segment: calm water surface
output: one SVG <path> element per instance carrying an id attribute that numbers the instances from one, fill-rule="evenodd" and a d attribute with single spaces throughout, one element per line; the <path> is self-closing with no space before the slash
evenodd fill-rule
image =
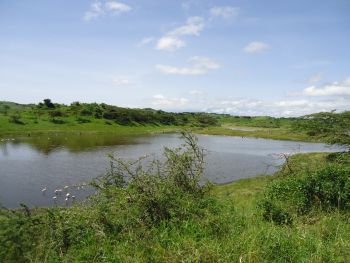
<path id="1" fill-rule="evenodd" d="M 135 137 L 118 137 L 114 135 L 78 135 L 66 137 L 61 135 L 45 137 L 24 138 L 0 142 L 0 204 L 9 208 L 18 207 L 21 202 L 31 206 L 49 206 L 54 204 L 53 198 L 55 189 L 86 182 L 99 175 L 103 174 L 108 169 L 109 161 L 107 155 L 115 152 L 121 157 L 128 159 L 135 159 L 146 154 L 154 154 L 159 155 L 164 147 L 178 147 L 182 142 L 177 134 L 164 134 L 160 135 Z M 236 137 L 198 135 L 200 145 L 207 150 L 205 178 L 217 183 L 226 183 L 237 179 L 251 177 L 261 174 L 271 174 L 277 170 L 282 161 L 278 156 L 279 153 L 287 153 L 333 151 L 341 150 L 340 148 L 319 143 L 308 143 Z M 65 191 L 74 194 L 78 200 L 84 198 L 87 193 L 83 190 L 69 188 Z M 58 199 L 58 204 L 64 204 L 64 193 Z M 48 190 L 42 193 L 44 186 Z"/>

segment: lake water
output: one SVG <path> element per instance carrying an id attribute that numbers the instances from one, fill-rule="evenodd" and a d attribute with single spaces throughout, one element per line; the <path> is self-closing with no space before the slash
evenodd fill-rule
<path id="1" fill-rule="evenodd" d="M 178 147 L 182 142 L 177 134 L 165 134 L 149 136 L 131 137 L 119 137 L 115 135 L 78 135 L 66 137 L 61 135 L 46 137 L 34 137 L 2 141 L 0 145 L 0 204 L 9 208 L 18 207 L 21 202 L 31 206 L 49 206 L 54 204 L 53 198 L 55 189 L 87 182 L 93 178 L 106 172 L 109 165 L 108 154 L 116 153 L 121 157 L 127 159 L 135 159 L 146 154 L 160 155 L 164 147 Z M 270 174 L 276 171 L 283 161 L 278 157 L 279 153 L 318 152 L 327 151 L 338 151 L 342 149 L 335 146 L 330 147 L 324 144 L 235 137 L 198 135 L 200 145 L 207 150 L 205 178 L 215 183 L 227 183 L 238 179 L 251 177 L 262 174 Z M 63 190 L 76 196 L 77 200 L 82 199 L 87 195 L 86 191 L 74 188 Z M 64 204 L 64 193 L 58 199 L 58 204 Z M 47 190 L 43 194 L 42 190 L 45 186 Z"/>

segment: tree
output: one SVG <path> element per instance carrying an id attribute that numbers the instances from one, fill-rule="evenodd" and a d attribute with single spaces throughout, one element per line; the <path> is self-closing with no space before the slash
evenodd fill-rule
<path id="1" fill-rule="evenodd" d="M 44 99 L 43 101 L 45 106 L 48 108 L 55 108 L 55 106 L 51 101 L 50 99 Z"/>

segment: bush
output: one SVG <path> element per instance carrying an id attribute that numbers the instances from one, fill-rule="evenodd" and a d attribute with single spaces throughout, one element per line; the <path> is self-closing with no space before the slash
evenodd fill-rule
<path id="1" fill-rule="evenodd" d="M 91 120 L 85 118 L 79 117 L 75 120 L 80 124 L 89 123 L 91 122 Z"/>
<path id="2" fill-rule="evenodd" d="M 278 207 L 273 203 L 271 201 L 265 200 L 260 206 L 263 211 L 263 216 L 264 220 L 268 221 L 272 221 L 278 225 L 291 225 L 293 220 L 291 215 L 280 207 Z"/>
<path id="3" fill-rule="evenodd" d="M 15 115 L 11 115 L 9 118 L 9 122 L 11 123 L 23 125 L 25 123 L 21 120 L 21 116 L 18 114 L 13 114 Z"/>
<path id="4" fill-rule="evenodd" d="M 291 222 L 291 214 L 295 216 L 308 213 L 313 210 L 331 211 L 335 209 L 340 210 L 350 211 L 350 171 L 349 167 L 338 165 L 340 164 L 329 164 L 328 166 L 311 173 L 307 173 L 302 176 L 297 177 L 293 174 L 287 177 L 279 179 L 270 185 L 265 192 L 265 195 L 260 205 L 264 219 L 273 221 L 279 224 L 282 222 Z"/>
<path id="5" fill-rule="evenodd" d="M 63 112 L 62 112 L 59 110 L 54 110 L 49 112 L 49 116 L 53 118 L 57 117 L 61 117 L 64 116 Z"/>
<path id="6" fill-rule="evenodd" d="M 55 124 L 65 124 L 66 122 L 64 120 L 60 119 L 52 118 L 50 121 Z"/>
<path id="7" fill-rule="evenodd" d="M 210 187 L 208 184 L 201 184 L 200 180 L 204 167 L 204 155 L 203 150 L 199 148 L 196 142 L 196 138 L 190 133 L 183 133 L 182 135 L 186 143 L 182 147 L 175 149 L 165 148 L 164 155 L 165 161 L 153 160 L 149 160 L 142 158 L 133 162 L 126 162 L 119 158 L 111 156 L 111 170 L 105 175 L 94 180 L 92 185 L 98 189 L 107 196 L 113 195 L 117 199 L 119 204 L 123 204 L 127 203 L 131 211 L 136 212 L 133 216 L 143 223 L 152 225 L 161 223 L 164 220 L 168 220 L 172 219 L 181 220 L 191 215 L 195 214 L 199 211 L 198 204 Z M 143 169 L 144 163 L 147 163 L 147 170 Z"/>

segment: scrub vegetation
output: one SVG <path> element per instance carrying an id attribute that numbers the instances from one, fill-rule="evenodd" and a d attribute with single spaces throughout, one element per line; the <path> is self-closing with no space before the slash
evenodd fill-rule
<path id="1" fill-rule="evenodd" d="M 280 118 L 265 116 L 252 117 L 248 116 L 233 116 L 226 114 L 184 112 L 180 113 L 167 112 L 151 109 L 130 109 L 105 104 L 73 102 L 69 105 L 54 103 L 48 98 L 38 104 L 30 104 L 24 105 L 11 102 L 0 102 L 0 137 L 17 136 L 27 136 L 51 133 L 59 134 L 63 133 L 78 134 L 105 133 L 121 135 L 145 134 L 167 132 L 173 132 L 185 128 L 190 128 L 197 133 L 216 135 L 255 137 L 273 139 L 338 143 L 349 146 L 350 142 L 350 112 L 337 113 L 333 112 L 326 112 L 291 118 Z"/>
<path id="2" fill-rule="evenodd" d="M 76 204 L 69 208 L 60 207 L 29 209 L 24 205 L 18 210 L 0 210 L 0 262 L 7 262 L 350 262 L 350 152 L 301 154 L 289 157 L 285 165 L 274 176 L 264 176 L 241 180 L 229 184 L 215 186 L 201 180 L 205 158 L 205 151 L 199 147 L 193 134 L 183 132 L 184 145 L 176 149 L 165 148 L 163 157 L 159 160 L 141 158 L 135 161 L 125 161 L 116 156 L 111 156 L 111 168 L 109 172 L 92 181 L 91 185 L 97 189 L 97 193 L 84 202 Z"/>
<path id="3" fill-rule="evenodd" d="M 105 104 L 72 102 L 69 106 L 61 104 L 53 103 L 50 99 L 46 99 L 37 105 L 32 104 L 24 105 L 8 102 L 0 102 L 0 136 L 15 135 L 22 135 L 59 132 L 71 133 L 82 132 L 103 132 L 123 134 L 135 134 L 166 131 L 174 131 L 180 127 L 188 126 L 199 127 L 218 125 L 218 121 L 216 114 L 198 113 L 170 113 L 159 110 L 147 109 L 132 109 L 113 106 Z"/>

